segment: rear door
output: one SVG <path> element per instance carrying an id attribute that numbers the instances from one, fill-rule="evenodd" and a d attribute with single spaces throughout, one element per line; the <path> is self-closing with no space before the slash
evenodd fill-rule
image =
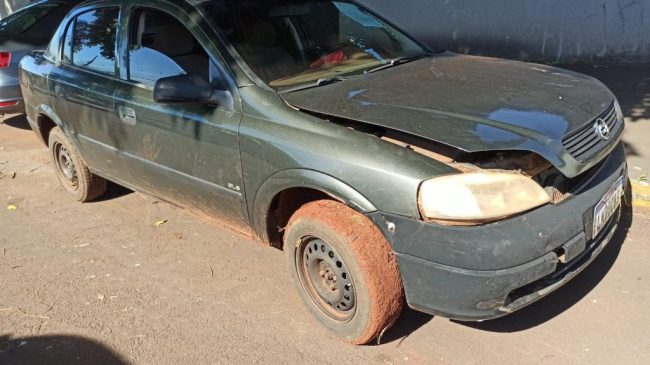
<path id="1" fill-rule="evenodd" d="M 48 85 L 53 96 L 53 108 L 66 127 L 70 137 L 74 138 L 81 154 L 91 168 L 119 181 L 128 180 L 128 173 L 118 152 L 121 146 L 122 127 L 115 115 L 114 95 L 118 84 L 118 70 L 116 60 L 116 42 L 120 8 L 116 6 L 108 6 L 81 11 L 66 25 L 61 59 L 59 65 L 50 73 Z"/>
<path id="2" fill-rule="evenodd" d="M 122 41 L 126 67 L 122 69 L 122 79 L 116 91 L 116 104 L 117 116 L 125 130 L 125 137 L 120 147 L 123 151 L 135 186 L 208 215 L 215 216 L 232 228 L 249 233 L 248 219 L 244 205 L 242 175 L 238 141 L 238 130 L 242 115 L 235 101 L 236 88 L 229 88 L 222 70 L 206 50 L 207 37 L 202 44 L 195 35 L 204 36 L 189 17 L 184 18 L 183 13 L 172 9 L 164 11 L 146 7 L 133 7 L 128 10 L 129 23 L 124 26 Z M 157 104 L 153 98 L 153 88 L 157 79 L 181 74 L 194 74 L 212 82 L 216 88 L 229 90 L 223 103 L 216 105 L 207 105 L 196 103 Z"/>

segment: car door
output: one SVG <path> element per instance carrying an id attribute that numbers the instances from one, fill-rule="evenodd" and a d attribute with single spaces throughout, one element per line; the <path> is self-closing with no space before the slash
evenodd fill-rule
<path id="1" fill-rule="evenodd" d="M 129 9 L 129 22 L 123 25 L 122 48 L 126 66 L 116 92 L 116 114 L 126 131 L 121 147 L 132 176 L 131 181 L 136 187 L 211 216 L 216 216 L 227 225 L 238 230 L 250 233 L 243 195 L 242 173 L 238 141 L 238 130 L 242 115 L 232 97 L 237 88 L 229 88 L 222 70 L 185 24 L 191 24 L 191 19 L 179 19 L 166 12 L 152 8 L 134 7 Z M 158 79 L 183 74 L 196 74 L 212 82 L 216 89 L 223 90 L 225 97 L 223 102 L 216 105 L 193 103 L 162 104 L 154 101 L 153 88 Z"/>
<path id="2" fill-rule="evenodd" d="M 114 94 L 118 83 L 116 60 L 116 46 L 118 23 L 120 8 L 116 6 L 107 6 L 83 10 L 70 19 L 66 27 L 61 58 L 48 77 L 48 87 L 52 96 L 52 105 L 56 114 L 62 121 L 69 136 L 73 138 L 80 153 L 92 169 L 117 180 L 122 181 L 128 179 L 128 173 L 118 152 L 120 148 L 122 128 L 115 116 Z"/>

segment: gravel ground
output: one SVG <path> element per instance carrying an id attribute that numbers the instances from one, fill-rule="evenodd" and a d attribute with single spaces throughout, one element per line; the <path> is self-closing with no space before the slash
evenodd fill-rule
<path id="1" fill-rule="evenodd" d="M 174 206 L 114 185 L 101 201 L 85 204 L 74 203 L 56 181 L 47 149 L 39 143 L 21 116 L 8 116 L 0 126 L 0 308 L 0 364 L 78 364 L 353 363 L 491 364 L 495 363 L 650 364 L 650 341 L 648 239 L 650 232 L 650 211 L 639 208 L 626 214 L 625 223 L 612 243 L 586 271 L 560 290 L 524 310 L 499 320 L 470 324 L 464 324 L 405 310 L 397 326 L 385 335 L 381 345 L 358 347 L 340 343 L 311 319 L 290 282 L 281 252 L 250 240 Z"/>

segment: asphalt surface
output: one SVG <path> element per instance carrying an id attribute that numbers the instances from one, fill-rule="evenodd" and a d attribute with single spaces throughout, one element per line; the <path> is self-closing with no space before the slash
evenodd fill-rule
<path id="1" fill-rule="evenodd" d="M 47 149 L 38 142 L 22 116 L 3 117 L 0 130 L 0 364 L 47 364 L 320 363 L 532 364 L 549 363 L 576 364 L 650 364 L 650 284 L 649 252 L 650 212 L 639 203 L 628 211 L 613 241 L 593 264 L 567 285 L 542 300 L 508 317 L 481 323 L 461 323 L 406 310 L 396 326 L 385 334 L 380 345 L 357 347 L 341 343 L 311 319 L 289 281 L 283 254 L 161 201 L 112 185 L 106 198 L 85 205 L 73 202 L 57 182 Z M 629 116 L 633 108 L 640 115 L 629 117 L 625 139 L 634 178 L 642 182 L 642 175 L 650 169 L 650 124 L 647 87 L 642 76 L 629 82 L 641 88 L 632 97 L 618 94 Z M 626 80 L 613 75 L 612 89 Z"/>

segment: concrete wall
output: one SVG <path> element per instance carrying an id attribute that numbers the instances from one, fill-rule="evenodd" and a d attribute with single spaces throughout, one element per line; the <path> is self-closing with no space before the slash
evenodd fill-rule
<path id="1" fill-rule="evenodd" d="M 0 19 L 3 18 L 31 2 L 31 0 L 0 0 Z"/>
<path id="2" fill-rule="evenodd" d="M 650 63 L 650 0 L 358 0 L 364 4 L 431 46 L 464 53 L 556 63 L 587 62 Z"/>

